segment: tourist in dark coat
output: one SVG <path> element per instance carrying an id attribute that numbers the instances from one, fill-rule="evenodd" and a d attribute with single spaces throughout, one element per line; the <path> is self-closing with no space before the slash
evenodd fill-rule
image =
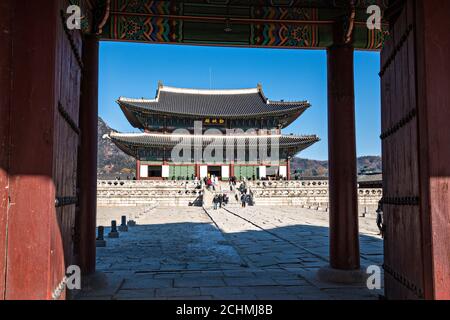
<path id="1" fill-rule="evenodd" d="M 218 195 L 215 195 L 213 199 L 214 210 L 217 210 L 219 202 L 219 198 Z"/>
<path id="2" fill-rule="evenodd" d="M 227 205 L 229 201 L 229 197 L 225 194 L 223 194 L 223 201 L 224 205 Z"/>
<path id="3" fill-rule="evenodd" d="M 380 232 L 379 235 L 381 235 L 383 239 L 384 238 L 385 228 L 384 219 L 383 214 L 382 203 L 383 202 L 379 201 L 377 210 L 376 211 L 377 214 L 376 223 Z"/>
<path id="4" fill-rule="evenodd" d="M 245 208 L 246 206 L 246 194 L 243 193 L 241 196 L 241 204 L 242 208 Z"/>
<path id="5" fill-rule="evenodd" d="M 250 194 L 247 194 L 245 198 L 245 200 L 246 204 L 250 206 L 252 203 L 252 198 Z"/>
<path id="6" fill-rule="evenodd" d="M 218 197 L 218 199 L 219 207 L 222 208 L 223 200 L 223 196 L 221 193 Z"/>

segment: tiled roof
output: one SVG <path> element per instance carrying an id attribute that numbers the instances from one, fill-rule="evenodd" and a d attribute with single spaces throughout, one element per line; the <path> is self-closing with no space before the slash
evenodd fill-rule
<path id="1" fill-rule="evenodd" d="M 186 89 L 167 87 L 161 85 L 158 90 L 156 98 L 151 100 L 141 99 L 137 99 L 119 98 L 118 102 L 122 109 L 130 109 L 130 111 L 146 111 L 173 114 L 196 116 L 213 116 L 227 118 L 249 117 L 266 114 L 285 114 L 300 113 L 311 105 L 306 101 L 289 102 L 279 101 L 271 101 L 266 98 L 263 93 L 261 87 L 250 89 L 222 90 L 206 90 Z"/>
<path id="2" fill-rule="evenodd" d="M 315 135 L 302 136 L 292 135 L 250 135 L 246 136 L 242 135 L 237 136 L 227 135 L 183 135 L 169 134 L 151 133 L 131 133 L 127 134 L 121 133 L 112 133 L 108 136 L 114 141 L 140 146 L 174 146 L 181 142 L 186 143 L 192 143 L 201 141 L 205 145 L 209 145 L 211 141 L 220 142 L 230 139 L 234 139 L 238 145 L 244 145 L 254 144 L 260 141 L 266 140 L 271 138 L 275 139 L 279 139 L 280 146 L 286 147 L 313 142 L 316 142 L 320 139 Z"/>
<path id="3" fill-rule="evenodd" d="M 257 145 L 257 143 L 263 141 L 270 145 L 272 140 L 269 138 L 274 138 L 278 140 L 279 148 L 294 148 L 295 154 L 308 147 L 320 140 L 316 135 L 303 136 L 289 135 L 264 135 L 232 136 L 184 135 L 179 135 L 152 133 L 133 133 L 129 134 L 117 133 L 111 133 L 109 137 L 120 149 L 129 154 L 135 156 L 134 149 L 141 147 L 161 147 L 172 148 L 180 143 L 184 144 L 188 144 L 192 146 L 200 145 L 205 146 L 217 143 L 226 146 L 229 141 L 225 142 L 226 139 L 235 139 L 234 144 L 238 147 L 247 147 L 250 145 Z"/>

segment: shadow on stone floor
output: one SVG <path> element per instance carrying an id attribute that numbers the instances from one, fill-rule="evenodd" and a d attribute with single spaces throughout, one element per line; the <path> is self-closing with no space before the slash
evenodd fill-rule
<path id="1" fill-rule="evenodd" d="M 107 247 L 97 249 L 97 270 L 105 274 L 108 280 L 108 285 L 102 288 L 84 291 L 76 296 L 81 299 L 280 299 L 376 299 L 382 291 L 369 291 L 366 286 L 356 285 L 351 286 L 323 283 L 317 280 L 316 274 L 319 267 L 328 264 L 328 228 L 309 225 L 297 225 L 261 230 L 242 222 L 241 232 L 227 232 L 213 223 L 180 222 L 180 223 L 149 224 L 130 227 L 128 232 L 121 232 L 119 238 L 113 240 L 106 237 Z M 381 265 L 383 261 L 383 241 L 376 237 L 360 235 L 361 265 Z M 105 236 L 109 232 L 109 228 L 105 228 Z"/>

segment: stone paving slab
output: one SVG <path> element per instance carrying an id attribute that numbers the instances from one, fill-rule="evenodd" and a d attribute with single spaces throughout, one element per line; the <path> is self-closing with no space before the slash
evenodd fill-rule
<path id="1" fill-rule="evenodd" d="M 366 287 L 321 283 L 316 276 L 318 268 L 328 264 L 328 240 L 327 215 L 312 210 L 289 207 L 272 208 L 266 207 L 230 208 L 237 216 L 222 209 L 205 211 L 201 208 L 135 208 L 116 208 L 108 215 L 107 209 L 102 208 L 101 223 L 105 223 L 109 217 L 119 220 L 122 213 L 138 221 L 138 226 L 129 228 L 129 232 L 121 232 L 118 239 L 106 238 L 107 247 L 97 249 L 97 270 L 104 273 L 108 281 L 107 287 L 82 291 L 77 299 L 115 299 L 152 300 L 156 299 L 199 300 L 221 299 L 226 300 L 247 300 L 270 299 L 296 300 L 325 299 L 377 299 L 381 291 L 369 291 Z M 363 264 L 383 264 L 383 241 L 369 230 L 361 230 L 361 260 Z M 106 227 L 105 234 L 110 231 Z"/>
<path id="2" fill-rule="evenodd" d="M 268 230 L 275 235 L 301 246 L 317 255 L 322 257 L 328 260 L 328 215 L 324 214 L 318 214 L 316 211 L 307 209 L 298 209 L 290 207 L 275 208 L 267 207 L 248 207 L 244 209 L 239 208 L 232 210 L 244 218 L 251 221 L 257 225 L 262 226 L 272 224 L 274 213 L 278 216 L 276 228 Z M 373 220 L 371 228 L 362 228 L 360 231 L 360 245 L 361 255 L 368 263 L 373 264 L 381 265 L 383 257 L 383 242 L 379 236 L 374 232 L 376 225 L 375 221 L 370 217 L 366 218 L 359 218 L 366 222 L 364 226 L 369 225 L 369 221 Z M 316 265 L 310 261 L 309 265 L 313 267 Z M 289 215 L 289 219 L 282 219 Z M 296 210 L 299 214 L 293 214 Z M 299 224 L 301 228 L 296 228 Z"/>
<path id="3" fill-rule="evenodd" d="M 157 289 L 143 289 L 137 290 L 133 289 L 135 290 L 122 290 L 117 293 L 113 298 L 115 300 L 152 300 L 156 299 L 155 293 Z"/>
<path id="4" fill-rule="evenodd" d="M 187 278 L 182 277 L 184 278 L 175 279 L 174 282 L 174 287 L 180 288 L 201 287 L 223 287 L 227 286 L 223 278 L 216 277 L 214 276 L 215 277 Z"/>
<path id="5" fill-rule="evenodd" d="M 140 276 L 134 276 L 133 278 L 129 279 L 125 279 L 123 285 L 122 283 L 121 289 L 125 290 L 136 289 L 141 289 L 164 288 L 169 288 L 173 287 L 173 279 L 158 279 L 150 278 L 147 276 L 138 275 Z"/>

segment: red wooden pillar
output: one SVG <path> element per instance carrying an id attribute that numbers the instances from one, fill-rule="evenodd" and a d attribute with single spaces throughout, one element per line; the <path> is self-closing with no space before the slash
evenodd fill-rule
<path id="1" fill-rule="evenodd" d="M 163 165 L 167 165 L 168 163 L 166 153 L 166 148 L 163 148 Z"/>
<path id="2" fill-rule="evenodd" d="M 200 178 L 200 164 L 196 163 L 195 166 L 195 175 L 199 180 Z"/>
<path id="3" fill-rule="evenodd" d="M 290 167 L 290 158 L 287 158 L 286 162 L 287 170 L 287 177 L 286 177 L 289 182 L 290 179 L 291 170 Z"/>
<path id="4" fill-rule="evenodd" d="M 354 81 L 354 69 L 353 64 L 354 50 L 352 46 L 336 44 L 329 48 L 327 52 L 328 70 L 328 139 L 329 161 L 329 187 L 330 215 L 330 264 L 332 268 L 343 270 L 354 270 L 360 268 L 358 227 L 357 192 L 357 180 L 355 122 Z"/>
<path id="5" fill-rule="evenodd" d="M 96 36 L 90 35 L 86 35 L 83 42 L 83 50 L 82 57 L 84 66 L 81 87 L 80 119 L 81 139 L 79 150 L 79 173 L 78 177 L 80 217 L 78 226 L 80 231 L 79 246 L 79 263 L 83 274 L 89 274 L 95 272 L 96 240 L 96 209 L 97 189 L 96 185 L 97 179 L 97 149 L 98 103 L 98 40 Z"/>
<path id="6" fill-rule="evenodd" d="M 140 161 L 138 158 L 136 161 L 136 180 L 140 180 L 141 179 L 140 174 Z"/>

